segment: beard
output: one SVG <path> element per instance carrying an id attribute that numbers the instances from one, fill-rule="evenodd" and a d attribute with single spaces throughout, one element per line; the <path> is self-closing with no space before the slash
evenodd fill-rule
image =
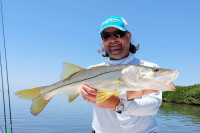
<path id="1" fill-rule="evenodd" d="M 117 55 L 123 53 L 123 48 L 121 44 L 116 44 L 118 45 L 112 45 L 108 46 L 108 50 L 105 51 L 107 51 L 109 55 Z"/>

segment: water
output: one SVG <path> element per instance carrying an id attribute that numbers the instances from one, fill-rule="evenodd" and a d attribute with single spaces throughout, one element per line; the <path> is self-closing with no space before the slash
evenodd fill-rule
<path id="1" fill-rule="evenodd" d="M 39 132 L 46 133 L 90 133 L 92 129 L 91 127 L 92 117 L 93 105 L 87 103 L 80 97 L 73 102 L 69 104 L 65 95 L 61 94 L 53 98 L 42 112 L 38 116 L 34 116 L 30 113 L 30 109 L 31 101 L 18 98 L 12 94 L 12 99 L 13 132 L 16 133 L 41 133 Z M 179 104 L 163 103 L 156 117 L 157 122 L 159 126 L 159 130 L 158 133 L 183 133 L 200 132 L 200 106 L 189 105 Z M 2 100 L 2 96 L 0 95 L 0 125 L 4 130 L 4 122 Z M 7 120 L 7 121 L 9 125 L 9 120 Z M 8 112 L 7 117 L 9 117 Z M 7 110 L 8 111 L 8 107 Z"/>
<path id="2" fill-rule="evenodd" d="M 166 103 L 162 103 L 162 105 L 159 110 L 158 114 L 156 115 L 156 119 L 159 126 L 159 132 L 164 133 L 191 133 L 196 132 L 200 133 L 200 106 L 181 104 Z"/>

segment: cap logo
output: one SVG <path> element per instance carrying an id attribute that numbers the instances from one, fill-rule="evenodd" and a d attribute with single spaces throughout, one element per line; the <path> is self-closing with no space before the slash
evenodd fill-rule
<path id="1" fill-rule="evenodd" d="M 113 18 L 111 18 L 107 20 L 103 23 L 103 25 L 107 23 L 114 22 L 120 22 L 121 20 Z"/>

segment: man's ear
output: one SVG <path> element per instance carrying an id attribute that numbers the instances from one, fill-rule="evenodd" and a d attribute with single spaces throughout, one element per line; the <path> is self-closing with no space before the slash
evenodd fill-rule
<path id="1" fill-rule="evenodd" d="M 131 43 L 131 37 L 132 35 L 129 31 L 127 36 Z M 133 41 L 133 40 L 132 39 L 132 41 Z"/>
<path id="2" fill-rule="evenodd" d="M 131 39 L 132 34 L 129 32 L 128 33 L 128 38 Z"/>

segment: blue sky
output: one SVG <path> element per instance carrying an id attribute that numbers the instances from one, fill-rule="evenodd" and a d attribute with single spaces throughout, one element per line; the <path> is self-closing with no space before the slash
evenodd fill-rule
<path id="1" fill-rule="evenodd" d="M 140 44 L 140 49 L 136 54 L 137 58 L 156 63 L 162 68 L 176 69 L 180 71 L 180 74 L 174 85 L 191 85 L 200 83 L 200 66 L 200 16 L 200 1 L 196 0 L 170 0 L 166 1 L 154 0 L 124 0 L 123 2 L 118 0 L 113 1 L 105 0 L 98 1 L 96 0 L 91 1 L 87 0 L 82 1 L 75 0 L 71 1 L 61 0 L 31 0 L 7 1 L 3 0 L 3 4 L 5 31 L 7 51 L 10 86 L 13 91 L 47 85 L 51 84 L 59 80 L 61 74 L 63 62 L 69 62 L 85 68 L 93 64 L 98 64 L 106 59 L 96 52 L 100 48 L 101 40 L 99 33 L 101 23 L 107 18 L 111 16 L 121 16 L 127 21 L 131 30 L 133 36 L 134 44 Z M 0 42 L 2 51 L 3 40 L 2 42 L 2 33 L 0 33 L 1 37 Z"/>

